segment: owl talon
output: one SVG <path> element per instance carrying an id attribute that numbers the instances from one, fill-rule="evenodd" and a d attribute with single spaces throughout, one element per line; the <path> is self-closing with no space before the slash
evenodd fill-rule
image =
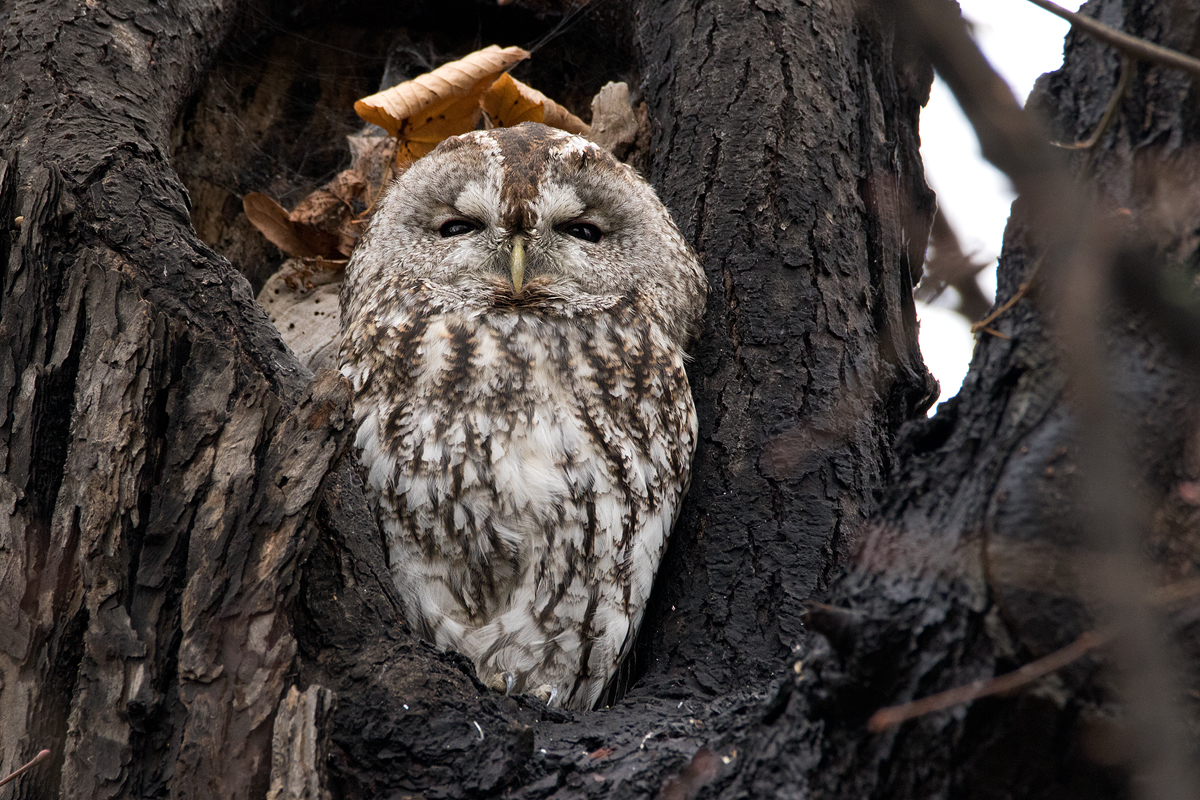
<path id="1" fill-rule="evenodd" d="M 552 706 L 559 693 L 559 688 L 547 684 L 543 684 L 536 689 L 532 694 L 548 706 Z"/>
<path id="2" fill-rule="evenodd" d="M 511 671 L 506 671 L 502 673 L 494 674 L 486 683 L 491 690 L 508 695 L 513 695 L 516 682 L 516 674 Z"/>

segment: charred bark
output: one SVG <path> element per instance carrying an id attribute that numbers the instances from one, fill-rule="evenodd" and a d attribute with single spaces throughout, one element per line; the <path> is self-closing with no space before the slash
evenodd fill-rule
<path id="1" fill-rule="evenodd" d="M 964 392 L 930 421 L 915 422 L 934 394 L 917 349 L 912 296 L 934 207 L 921 173 L 916 125 L 932 74 L 922 53 L 898 40 L 890 18 L 849 4 L 600 3 L 561 24 L 548 5 L 499 9 L 485 4 L 284 8 L 195 2 L 184 9 L 117 0 L 105 6 L 12 2 L 0 19 L 0 412 L 0 775 L 49 746 L 54 756 L 18 782 L 12 796 L 447 797 L 694 796 L 699 790 L 730 796 L 891 796 L 1122 793 L 1126 768 L 1102 763 L 1087 743 L 1104 734 L 1113 691 L 1093 659 L 1032 690 L 913 721 L 898 733 L 869 734 L 863 723 L 878 707 L 1008 669 L 1062 644 L 1092 621 L 1068 586 L 1027 576 L 1030 547 L 1075 552 L 1070 413 L 1044 312 L 1019 302 L 978 349 Z M 620 77 L 639 87 L 654 128 L 646 171 L 703 259 L 712 286 L 705 335 L 691 372 L 703 428 L 691 493 L 664 563 L 625 694 L 607 710 L 573 715 L 484 690 L 463 658 L 437 652 L 408 633 L 348 448 L 348 395 L 336 375 L 310 376 L 283 345 L 250 294 L 274 258 L 238 216 L 236 198 L 250 189 L 297 196 L 341 166 L 331 141 L 356 127 L 345 99 L 373 91 L 386 69 L 405 71 L 473 49 L 477 30 L 488 43 L 543 43 L 522 77 L 579 110 L 602 83 Z M 1192 567 L 1190 494 L 1196 387 L 1143 317 L 1112 309 L 1116 386 L 1137 427 L 1138 464 L 1161 521 L 1154 542 L 1178 576 Z M 1196 125 L 1188 82 L 1148 67 L 1094 164 L 1109 203 L 1154 218 L 1156 163 L 1182 164 Z M 1094 44 L 1073 39 L 1067 68 L 1043 85 L 1039 104 L 1061 138 L 1081 137 L 1103 105 L 1115 62 Z M 1128 11 L 1126 27 L 1189 49 L 1197 11 L 1142 2 Z M 1013 293 L 1037 260 L 1018 213 L 1007 243 L 1000 294 Z M 1187 264 L 1194 249 L 1181 233 L 1172 258 Z"/>
<path id="2" fill-rule="evenodd" d="M 917 116 L 932 77 L 928 67 L 899 49 L 889 29 L 845 2 L 822 8 L 784 2 L 746 9 L 681 2 L 640 7 L 638 41 L 643 57 L 646 98 L 656 125 L 651 174 L 705 263 L 711 288 L 705 332 L 692 374 L 702 426 L 692 489 L 661 573 L 657 608 L 648 621 L 654 673 L 689 693 L 719 694 L 767 678 L 803 638 L 804 601 L 827 583 L 842 554 L 873 510 L 891 463 L 890 440 L 899 424 L 926 409 L 937 393 L 916 348 L 912 288 L 919 277 L 934 205 L 918 157 Z"/>
<path id="3" fill-rule="evenodd" d="M 1163 783 L 1156 762 L 1175 749 L 1194 764 L 1197 743 L 1193 733 L 1158 741 L 1136 739 L 1132 721 L 1147 711 L 1121 702 L 1129 683 L 1112 668 L 1112 648 L 1101 649 L 1016 692 L 923 716 L 874 736 L 863 734 L 872 711 L 1005 673 L 1060 648 L 1113 618 L 1101 580 L 1119 553 L 1095 545 L 1080 485 L 1111 465 L 1088 462 L 1081 454 L 1080 408 L 1089 402 L 1061 356 L 1053 276 L 1038 266 L 1056 256 L 1045 251 L 1047 208 L 1020 198 L 1013 208 L 1001 259 L 999 301 L 1018 298 L 980 339 L 963 390 L 931 419 L 909 423 L 896 444 L 898 466 L 883 504 L 825 606 L 815 607 L 807 619 L 818 632 L 798 655 L 797 679 L 777 694 L 778 721 L 755 735 L 746 751 L 756 753 L 717 792 L 724 797 L 758 794 L 781 779 L 778 752 L 791 752 L 799 766 L 782 779 L 817 796 L 998 797 L 1193 796 L 1196 786 Z M 1142 550 L 1153 559 L 1156 582 L 1170 585 L 1191 576 L 1198 552 L 1191 486 L 1194 481 L 1197 385 L 1180 349 L 1169 345 L 1158 324 L 1183 297 L 1148 289 L 1168 266 L 1193 274 L 1196 261 L 1194 173 L 1196 156 L 1195 95 L 1189 77 L 1143 64 L 1114 125 L 1091 151 L 1078 152 L 1067 164 L 1094 202 L 1115 243 L 1110 253 L 1124 267 L 1125 291 L 1141 286 L 1140 311 L 1118 297 L 1100 310 L 1109 391 L 1116 400 L 1134 480 L 1118 502 L 1153 510 Z M 1057 142 L 1083 141 L 1093 132 L 1118 84 L 1119 57 L 1075 33 L 1068 38 L 1065 67 L 1041 80 L 1029 102 Z M 1083 10 L 1113 26 L 1185 52 L 1194 52 L 1199 9 L 1189 4 L 1091 2 Z M 1172 641 L 1152 641 L 1182 672 L 1186 692 L 1161 698 L 1194 727 L 1197 649 L 1193 602 L 1168 606 L 1162 617 Z M 1155 721 L 1161 730 L 1175 730 L 1166 717 Z M 1120 252 L 1136 244 L 1139 260 Z"/>

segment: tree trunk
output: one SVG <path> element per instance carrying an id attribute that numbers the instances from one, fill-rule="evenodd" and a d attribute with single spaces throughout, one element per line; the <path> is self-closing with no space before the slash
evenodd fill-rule
<path id="1" fill-rule="evenodd" d="M 898 52 L 891 32 L 847 2 L 821 7 L 780 2 L 748 13 L 737 6 L 677 2 L 639 7 L 637 34 L 647 100 L 655 126 L 651 175 L 705 264 L 711 288 L 705 332 L 692 374 L 702 427 L 692 490 L 672 539 L 647 637 L 654 676 L 662 675 L 687 694 L 716 695 L 764 681 L 803 638 L 804 601 L 828 581 L 841 553 L 871 514 L 891 463 L 890 442 L 899 423 L 923 412 L 938 394 L 917 350 L 912 288 L 918 278 L 934 207 L 919 160 L 918 113 L 932 77 L 928 69 Z"/>
<path id="2" fill-rule="evenodd" d="M 501 8 L 480 4 L 277 10 L 270 4 L 195 2 L 179 9 L 131 0 L 99 5 L 13 0 L 0 20 L 0 413 L 0 776 L 48 747 L 53 755 L 7 790 L 15 797 L 396 797 L 694 796 L 699 789 L 732 797 L 1122 794 L 1127 766 L 1097 756 L 1096 731 L 1113 738 L 1108 674 L 1089 661 L 1019 694 L 921 718 L 894 733 L 870 734 L 863 723 L 876 708 L 1006 670 L 1063 644 L 1092 623 L 1070 586 L 1029 575 L 1033 549 L 1075 552 L 1070 414 L 1044 312 L 1019 302 L 993 325 L 1012 339 L 984 338 L 961 396 L 930 421 L 917 420 L 936 392 L 918 354 L 912 296 L 934 207 L 920 167 L 916 121 L 933 73 L 920 51 L 899 43 L 890 16 L 850 4 L 598 3 L 559 28 L 552 7 Z M 356 127 L 347 100 L 372 92 L 386 69 L 414 72 L 479 45 L 543 42 L 522 77 L 578 110 L 603 82 L 623 77 L 639 88 L 653 126 L 647 173 L 702 258 L 712 287 L 705 333 L 691 373 L 702 424 L 691 491 L 662 568 L 624 693 L 606 710 L 569 714 L 484 689 L 463 657 L 437 652 L 408 633 L 349 449 L 349 392 L 336 374 L 310 375 L 284 346 L 252 295 L 277 257 L 250 235 L 236 198 L 251 189 L 296 198 L 340 166 L 334 143 Z M 1195 393 L 1178 360 L 1139 317 L 1113 310 L 1114 384 L 1137 426 L 1137 461 L 1161 520 L 1153 541 L 1175 577 L 1194 563 L 1188 505 Z M 1184 158 L 1194 125 L 1186 78 L 1145 66 L 1095 164 L 1109 204 L 1153 218 L 1152 162 Z M 1093 43 L 1073 38 L 1067 68 L 1042 85 L 1039 103 L 1061 139 L 1083 138 L 1106 103 L 1117 61 Z M 1127 11 L 1126 28 L 1188 50 L 1200 3 L 1140 3 Z M 1005 250 L 1000 294 L 1012 294 L 1036 261 L 1018 215 Z M 1119 2 L 1091 3 L 1120 25 Z"/>
<path id="3" fill-rule="evenodd" d="M 1087 402 L 1059 353 L 1052 278 L 1044 267 L 1045 210 L 1021 199 L 1014 206 L 1000 263 L 998 306 L 1014 300 L 980 337 L 963 389 L 931 419 L 910 422 L 896 442 L 897 471 L 846 572 L 807 620 L 823 635 L 807 640 L 796 664 L 803 677 L 781 687 L 772 704 L 779 718 L 743 745 L 751 755 L 721 787 L 720 795 L 761 794 L 780 781 L 779 752 L 796 766 L 787 778 L 819 797 L 999 797 L 1194 796 L 1199 786 L 1163 785 L 1161 763 L 1172 750 L 1187 767 L 1196 759 L 1197 635 L 1194 600 L 1168 606 L 1166 660 L 1187 666 L 1180 695 L 1163 686 L 1163 698 L 1194 733 L 1175 727 L 1169 713 L 1138 730 L 1145 709 L 1119 703 L 1132 680 L 1112 668 L 1110 657 L 1128 631 L 1117 631 L 1116 643 L 1014 693 L 940 711 L 872 736 L 864 728 L 874 710 L 1002 674 L 1063 647 L 1112 618 L 1105 587 L 1098 584 L 1115 554 L 1096 548 L 1081 485 L 1110 465 L 1082 461 L 1077 407 Z M 1199 554 L 1195 509 L 1197 387 L 1180 353 L 1159 333 L 1161 320 L 1116 301 L 1102 309 L 1108 390 L 1115 397 L 1135 478 L 1120 501 L 1148 508 L 1153 519 L 1141 548 L 1153 558 L 1156 582 L 1175 585 L 1193 576 Z M 1119 115 L 1094 148 L 1071 157 L 1069 167 L 1089 187 L 1103 221 L 1155 251 L 1150 266 L 1182 265 L 1190 282 L 1196 261 L 1196 99 L 1189 76 L 1143 63 L 1118 105 Z M 1079 33 L 1070 34 L 1063 70 L 1041 78 L 1028 103 L 1058 142 L 1084 141 L 1095 131 L 1118 84 L 1120 57 Z M 1194 54 L 1200 4 L 1092 1 L 1082 10 L 1114 27 Z M 1158 313 L 1185 299 L 1158 300 Z"/>

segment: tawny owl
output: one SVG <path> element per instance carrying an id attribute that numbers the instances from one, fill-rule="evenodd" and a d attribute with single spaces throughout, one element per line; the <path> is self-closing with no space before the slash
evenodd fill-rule
<path id="1" fill-rule="evenodd" d="M 485 684 L 508 693 L 534 692 L 553 706 L 591 709 L 633 645 L 657 569 L 688 483 L 698 424 L 684 367 L 687 351 L 697 336 L 706 293 L 703 271 L 653 190 L 636 173 L 587 140 L 529 122 L 516 128 L 474 132 L 448 140 L 403 173 L 388 190 L 348 267 L 342 298 L 341 370 L 353 383 L 360 458 L 389 552 L 391 568 L 414 629 L 437 645 L 469 656 Z"/>

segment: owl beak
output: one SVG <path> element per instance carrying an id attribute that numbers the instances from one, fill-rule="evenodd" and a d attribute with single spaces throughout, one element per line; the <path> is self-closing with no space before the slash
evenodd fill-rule
<path id="1" fill-rule="evenodd" d="M 513 242 L 510 267 L 512 282 L 515 290 L 519 292 L 522 288 L 524 280 L 525 266 L 525 257 L 523 236 L 518 235 L 513 238 Z"/>

